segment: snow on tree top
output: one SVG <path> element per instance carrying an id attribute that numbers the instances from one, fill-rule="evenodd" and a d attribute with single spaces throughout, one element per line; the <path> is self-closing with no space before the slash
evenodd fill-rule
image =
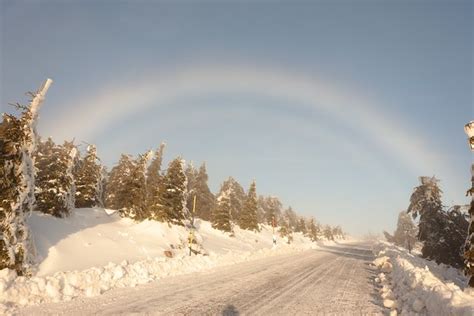
<path id="1" fill-rule="evenodd" d="M 426 185 L 436 185 L 441 181 L 434 176 L 432 177 L 425 176 L 420 176 L 419 179 L 421 184 Z"/>
<path id="2" fill-rule="evenodd" d="M 52 79 L 48 78 L 43 84 L 33 99 L 30 105 L 30 110 L 34 118 L 35 116 L 36 118 L 39 108 L 44 100 L 44 98 L 49 88 L 53 82 Z"/>

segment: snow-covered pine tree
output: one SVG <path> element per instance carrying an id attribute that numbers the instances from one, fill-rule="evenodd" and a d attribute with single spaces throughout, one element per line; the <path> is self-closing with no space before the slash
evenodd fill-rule
<path id="1" fill-rule="evenodd" d="M 57 170 L 53 170 L 53 160 L 55 156 L 55 149 L 56 145 L 50 137 L 45 141 L 38 140 L 37 147 L 34 157 L 36 171 L 35 188 L 35 210 L 52 214 L 46 211 L 57 207 L 54 205 L 60 204 L 59 201 L 53 203 L 56 199 L 57 190 L 56 185 Z"/>
<path id="2" fill-rule="evenodd" d="M 75 170 L 74 175 L 76 186 L 76 193 L 75 206 L 78 208 L 99 207 L 103 206 L 102 194 L 103 176 L 103 168 L 97 155 L 97 151 L 95 145 L 88 145 L 86 149 L 86 153 L 84 157 L 80 159 L 77 167 Z"/>
<path id="3" fill-rule="evenodd" d="M 79 159 L 77 146 L 72 142 L 74 141 L 69 142 L 65 141 L 63 145 L 63 151 L 64 159 L 67 160 L 67 164 L 66 171 L 62 180 L 64 191 L 65 189 L 65 195 L 66 207 L 69 211 L 68 216 L 75 207 L 75 198 L 76 188 L 74 174 L 78 164 Z"/>
<path id="4" fill-rule="evenodd" d="M 319 226 L 314 219 L 315 218 L 311 218 L 306 226 L 307 226 L 307 231 L 306 236 L 310 238 L 313 242 L 318 240 L 319 238 L 320 229 Z"/>
<path id="5" fill-rule="evenodd" d="M 441 191 L 438 185 L 439 180 L 433 177 L 420 177 L 421 185 L 415 188 L 414 192 L 410 198 L 410 204 L 407 211 L 416 219 L 419 215 L 418 234 L 418 240 L 423 243 L 422 252 L 422 256 L 427 259 L 436 261 L 438 263 L 444 263 L 456 267 L 460 267 L 463 261 L 461 254 L 459 238 L 454 237 L 464 229 L 457 226 L 461 224 L 461 217 L 454 213 L 452 214 L 444 212 L 441 200 Z"/>
<path id="6" fill-rule="evenodd" d="M 438 186 L 439 179 L 434 178 L 424 177 L 420 177 L 421 185 L 415 188 L 413 193 L 410 198 L 410 204 L 407 211 L 415 220 L 418 216 L 420 217 L 418 227 L 418 239 L 423 243 L 422 256 L 430 260 L 439 260 L 439 248 L 438 243 L 444 243 L 445 245 L 440 248 L 446 248 L 445 240 L 441 240 L 441 234 L 445 228 L 442 213 L 441 191 Z"/>
<path id="7" fill-rule="evenodd" d="M 25 221 L 25 215 L 31 212 L 34 204 L 34 189 L 35 175 L 34 162 L 32 158 L 33 153 L 36 149 L 36 142 L 37 138 L 36 125 L 38 111 L 53 80 L 48 79 L 36 93 L 31 93 L 32 99 L 28 107 L 21 107 L 23 111 L 20 118 L 4 113 L 0 125 L 0 270 L 7 268 L 15 270 L 21 276 L 29 273 L 28 269 L 34 260 L 34 246 Z"/>
<path id="8" fill-rule="evenodd" d="M 162 143 L 158 149 L 156 150 L 153 158 L 147 169 L 146 185 L 147 195 L 146 199 L 147 209 L 147 215 L 149 219 L 155 219 L 156 221 L 156 216 L 155 212 L 158 199 L 158 195 L 159 185 L 162 180 L 161 168 L 165 143 Z"/>
<path id="9" fill-rule="evenodd" d="M 326 239 L 329 240 L 334 240 L 333 232 L 331 226 L 327 225 L 325 225 L 323 230 L 323 234 Z"/>
<path id="10" fill-rule="evenodd" d="M 404 247 L 411 251 L 414 245 L 417 240 L 417 236 L 418 230 L 412 219 L 406 211 L 399 212 L 397 227 L 392 238 L 392 242 L 399 246 Z"/>
<path id="11" fill-rule="evenodd" d="M 339 226 L 334 227 L 333 230 L 333 234 L 334 238 L 339 239 L 344 239 L 345 237 L 344 238 L 344 233 L 341 227 L 341 226 L 337 225 Z"/>
<path id="12" fill-rule="evenodd" d="M 280 219 L 281 215 L 282 204 L 278 197 L 274 196 L 269 196 L 265 198 L 265 217 L 267 224 L 272 225 L 274 219 L 277 223 Z"/>
<path id="13" fill-rule="evenodd" d="M 296 229 L 295 227 L 295 232 L 300 232 L 306 235 L 307 231 L 305 219 L 302 216 L 297 222 Z"/>
<path id="14" fill-rule="evenodd" d="M 231 190 L 230 188 L 226 191 L 222 191 L 219 195 L 217 199 L 217 204 L 213 211 L 212 222 L 212 227 L 223 231 L 232 233 L 233 231 L 231 213 L 231 203 L 230 196 Z"/>
<path id="15" fill-rule="evenodd" d="M 179 225 L 184 225 L 184 220 L 190 216 L 186 206 L 187 196 L 187 179 L 184 170 L 184 160 L 178 157 L 170 162 L 166 174 L 160 184 L 159 189 L 157 208 L 156 212 L 157 220 Z"/>
<path id="16" fill-rule="evenodd" d="M 147 218 L 146 207 L 146 179 L 145 175 L 151 152 L 139 155 L 137 159 L 134 159 L 128 155 L 122 154 L 118 164 L 111 170 L 107 184 L 106 205 L 108 208 L 115 209 L 120 211 L 121 216 L 131 218 L 140 221 Z"/>
<path id="17" fill-rule="evenodd" d="M 244 202 L 246 198 L 246 195 L 244 190 L 240 184 L 236 180 L 231 177 L 224 181 L 220 189 L 219 194 L 225 191 L 229 191 L 231 206 L 231 214 L 233 219 L 240 219 L 240 214 L 243 208 Z"/>
<path id="18" fill-rule="evenodd" d="M 292 230 L 295 230 L 297 226 L 298 222 L 297 216 L 295 212 L 293 210 L 291 206 L 289 206 L 284 212 L 284 217 L 287 218 L 289 226 Z"/>
<path id="19" fill-rule="evenodd" d="M 279 237 L 286 238 L 287 243 L 290 244 L 293 240 L 293 234 L 292 236 L 293 231 L 290 225 L 290 222 L 288 217 L 286 216 L 282 216 L 279 223 L 280 225 L 280 227 L 278 231 L 280 235 L 281 236 Z"/>
<path id="20" fill-rule="evenodd" d="M 187 205 L 188 209 L 192 209 L 194 196 L 196 195 L 195 216 L 204 220 L 211 220 L 213 210 L 216 204 L 215 197 L 211 192 L 208 186 L 208 177 L 205 164 L 204 162 L 200 167 L 198 172 L 194 174 L 194 177 L 192 185 L 188 185 L 188 188 L 190 188 L 190 194 L 188 191 L 188 198 Z"/>
<path id="21" fill-rule="evenodd" d="M 132 158 L 128 155 L 122 154 L 117 165 L 112 168 L 109 174 L 107 183 L 106 188 L 106 197 L 105 201 L 106 207 L 112 209 L 116 210 L 120 210 L 125 207 L 126 203 L 127 189 L 127 179 L 131 176 L 131 172 L 133 168 L 133 163 Z"/>
<path id="22" fill-rule="evenodd" d="M 265 196 L 261 195 L 259 195 L 257 201 L 257 220 L 259 224 L 266 224 L 265 209 L 266 207 Z"/>
<path id="23" fill-rule="evenodd" d="M 464 251 L 465 241 L 467 237 L 469 225 L 469 217 L 467 213 L 463 211 L 461 205 L 456 205 L 451 208 L 446 212 L 447 218 L 446 238 L 448 245 L 448 250 L 449 252 L 445 254 L 446 259 L 445 263 L 457 268 L 461 268 L 465 267 L 464 262 Z"/>
<path id="24" fill-rule="evenodd" d="M 257 182 L 253 181 L 250 186 L 247 196 L 245 200 L 243 208 L 241 212 L 239 222 L 239 226 L 243 229 L 259 231 L 259 228 L 257 218 L 257 209 L 258 207 L 257 202 L 256 183 Z"/>
<path id="25" fill-rule="evenodd" d="M 197 176 L 198 172 L 199 171 L 195 169 L 193 161 L 190 161 L 187 165 L 185 169 L 185 173 L 187 180 L 187 191 L 188 195 L 187 200 L 187 206 L 188 210 L 192 211 L 193 207 L 195 192 L 194 193 L 195 187 L 195 183 Z"/>
<path id="26" fill-rule="evenodd" d="M 32 172 L 27 169 L 27 164 L 26 159 L 30 159 L 31 152 L 30 150 L 34 136 L 24 129 L 25 113 L 19 119 L 12 115 L 4 113 L 2 122 L 0 126 L 0 222 L 0 270 L 6 268 L 14 269 L 21 275 L 27 272 L 30 265 L 33 261 L 33 251 L 28 227 L 25 222 L 25 216 L 30 210 L 29 206 L 30 202 L 28 193 L 29 193 L 32 180 L 31 178 Z"/>
<path id="27" fill-rule="evenodd" d="M 151 151 L 146 152 L 148 153 L 141 154 L 133 161 L 131 173 L 127 182 L 128 201 L 129 199 L 128 207 L 122 211 L 124 216 L 127 217 L 132 218 L 138 221 L 142 221 L 150 217 L 147 211 L 146 198 L 147 194 L 146 189 L 146 175 L 148 163 L 152 155 Z"/>
<path id="28" fill-rule="evenodd" d="M 66 142 L 62 145 L 56 145 L 50 137 L 46 142 L 39 142 L 38 150 L 35 156 L 35 165 L 37 172 L 35 192 L 36 201 L 35 210 L 43 213 L 52 215 L 56 217 L 64 217 L 69 216 L 75 205 L 75 196 L 76 188 L 73 174 L 77 165 L 77 147 L 71 142 Z"/>

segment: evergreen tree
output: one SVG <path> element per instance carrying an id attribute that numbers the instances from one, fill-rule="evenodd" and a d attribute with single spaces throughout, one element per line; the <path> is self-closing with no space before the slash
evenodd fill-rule
<path id="1" fill-rule="evenodd" d="M 192 183 L 190 186 L 188 183 L 188 197 L 187 206 L 189 210 L 192 210 L 194 196 L 196 196 L 196 204 L 195 206 L 196 216 L 204 220 L 210 220 L 212 215 L 213 210 L 215 206 L 215 196 L 211 192 L 208 186 L 208 177 L 205 164 L 203 163 L 200 167 L 198 172 L 195 172 L 192 168 L 190 172 L 189 172 L 192 177 Z"/>
<path id="2" fill-rule="evenodd" d="M 187 206 L 188 210 L 192 210 L 194 197 L 195 195 L 195 191 L 194 193 L 196 179 L 198 174 L 198 170 L 196 170 L 194 166 L 193 161 L 189 161 L 191 162 L 186 166 L 185 170 L 185 174 L 187 179 L 187 189 L 188 195 Z"/>
<path id="3" fill-rule="evenodd" d="M 462 239 L 464 225 L 467 229 L 467 221 L 464 217 L 465 224 L 462 218 L 457 211 L 446 213 L 443 209 L 441 198 L 441 191 L 438 186 L 439 179 L 434 178 L 424 177 L 420 177 L 421 185 L 415 188 L 414 192 L 410 198 L 410 204 L 407 212 L 412 214 L 413 218 L 419 217 L 418 232 L 418 239 L 423 243 L 422 252 L 423 258 L 436 261 L 438 263 L 444 263 L 456 267 L 460 267 L 463 261 L 460 248 L 461 244 L 458 240 Z"/>
<path id="4" fill-rule="evenodd" d="M 106 202 L 106 207 L 119 210 L 121 216 L 131 218 L 140 221 L 147 219 L 151 216 L 147 210 L 146 198 L 147 194 L 146 187 L 146 174 L 148 162 L 151 156 L 151 152 L 139 155 L 137 159 L 133 159 L 128 155 L 122 154 L 118 164 L 111 171 L 107 185 Z"/>
<path id="5" fill-rule="evenodd" d="M 105 202 L 107 208 L 118 210 L 120 211 L 130 206 L 128 200 L 128 180 L 131 176 L 132 171 L 134 167 L 132 158 L 128 155 L 122 154 L 119 161 L 117 165 L 112 168 L 109 175 L 106 188 L 106 197 Z"/>
<path id="6" fill-rule="evenodd" d="M 305 235 L 307 234 L 307 230 L 305 220 L 302 216 L 297 222 L 296 229 L 295 227 L 295 232 L 300 232 L 304 234 Z"/>
<path id="7" fill-rule="evenodd" d="M 323 234 L 326 239 L 329 240 L 334 240 L 334 238 L 332 229 L 329 225 L 325 225 L 323 230 Z"/>
<path id="8" fill-rule="evenodd" d="M 273 220 L 276 222 L 278 222 L 281 216 L 281 214 L 282 204 L 278 198 L 274 196 L 270 196 L 265 198 L 264 211 L 265 209 L 265 217 L 267 224 L 272 225 Z"/>
<path id="9" fill-rule="evenodd" d="M 157 205 L 158 197 L 159 186 L 162 179 L 161 168 L 162 162 L 165 145 L 163 142 L 155 152 L 154 156 L 148 167 L 146 177 L 146 188 L 147 194 L 146 198 L 147 212 L 147 218 L 152 219 L 156 219 L 153 211 Z"/>
<path id="10" fill-rule="evenodd" d="M 72 142 L 65 142 L 64 145 L 56 145 L 50 137 L 46 142 L 40 142 L 38 146 L 38 150 L 35 156 L 35 166 L 37 170 L 37 175 L 35 185 L 35 195 L 36 201 L 35 210 L 58 217 L 64 217 L 69 216 L 75 205 L 75 195 L 76 189 L 74 177 L 75 169 L 77 165 L 77 149 Z"/>
<path id="11" fill-rule="evenodd" d="M 146 187 L 146 176 L 147 166 L 151 156 L 151 151 L 144 154 L 139 155 L 137 159 L 133 161 L 130 177 L 126 181 L 127 198 L 128 202 L 126 207 L 121 209 L 122 216 L 132 218 L 138 221 L 142 221 L 151 217 L 147 211 L 146 198 L 147 194 Z"/>
<path id="12" fill-rule="evenodd" d="M 244 203 L 246 196 L 244 189 L 242 187 L 236 180 L 230 177 L 224 181 L 222 185 L 220 190 L 219 195 L 224 191 L 229 191 L 229 195 L 231 204 L 231 215 L 233 219 L 240 219 L 240 214 L 243 208 Z"/>
<path id="13" fill-rule="evenodd" d="M 447 241 L 448 245 L 448 252 L 443 256 L 447 259 L 444 262 L 452 266 L 457 268 L 461 268 L 465 267 L 464 262 L 464 251 L 465 241 L 467 237 L 469 225 L 469 217 L 467 213 L 462 211 L 461 206 L 455 204 L 447 213 L 447 217 L 446 232 L 445 237 Z"/>
<path id="14" fill-rule="evenodd" d="M 28 164 L 27 160 L 31 160 L 32 149 L 35 143 L 34 139 L 35 135 L 29 129 L 25 129 L 25 123 L 29 123 L 30 117 L 29 109 L 25 109 L 20 119 L 8 114 L 3 113 L 3 119 L 0 125 L 0 270 L 7 268 L 16 270 L 18 274 L 22 275 L 26 272 L 33 261 L 32 245 L 28 227 L 25 221 L 25 216 L 30 212 L 32 203 L 30 193 L 33 187 L 32 178 L 34 169 L 24 169 Z"/>
<path id="15" fill-rule="evenodd" d="M 341 226 L 337 225 L 339 226 L 334 227 L 333 230 L 333 236 L 338 239 L 344 239 L 345 237 L 344 238 L 344 233 L 341 227 Z"/>
<path id="16" fill-rule="evenodd" d="M 413 247 L 416 241 L 417 241 L 416 237 L 418 232 L 417 228 L 413 221 L 409 215 L 406 211 L 401 211 L 399 215 L 396 229 L 393 236 L 391 236 L 391 242 L 395 243 L 396 245 L 404 247 L 410 251 Z"/>
<path id="17" fill-rule="evenodd" d="M 311 218 L 307 226 L 307 235 L 313 242 L 318 240 L 320 231 L 319 225 L 317 225 L 314 219 L 315 218 Z"/>
<path id="18" fill-rule="evenodd" d="M 298 219 L 296 214 L 293 210 L 291 206 L 289 206 L 285 211 L 284 213 L 284 217 L 287 218 L 289 226 L 292 230 L 296 230 L 296 228 L 298 224 Z"/>
<path id="19" fill-rule="evenodd" d="M 288 244 L 290 244 L 292 242 L 293 238 L 293 231 L 290 225 L 290 222 L 288 217 L 287 216 L 283 216 L 280 221 L 280 226 L 279 231 L 280 237 L 285 238 L 286 238 Z"/>
<path id="20" fill-rule="evenodd" d="M 266 204 L 265 198 L 263 195 L 259 195 L 257 201 L 257 220 L 259 224 L 265 224 L 266 222 L 266 218 L 265 214 Z"/>
<path id="21" fill-rule="evenodd" d="M 410 198 L 410 203 L 407 212 L 412 214 L 414 219 L 420 216 L 418 227 L 418 239 L 423 243 L 422 254 L 423 257 L 431 260 L 439 259 L 439 248 L 438 243 L 444 242 L 440 235 L 445 228 L 443 224 L 442 215 L 441 191 L 438 186 L 438 180 L 436 178 L 420 177 L 421 185 L 415 188 L 413 193 Z M 441 247 L 442 248 L 446 248 L 446 244 Z"/>
<path id="22" fill-rule="evenodd" d="M 187 182 L 186 175 L 184 171 L 184 161 L 179 157 L 170 162 L 165 176 L 160 184 L 159 189 L 158 200 L 156 214 L 158 220 L 161 221 L 179 225 L 184 225 L 184 221 L 189 215 L 186 205 L 187 195 Z"/>
<path id="23" fill-rule="evenodd" d="M 212 227 L 227 232 L 233 232 L 232 224 L 231 211 L 231 204 L 230 195 L 231 189 L 221 192 L 217 199 L 217 205 L 214 209 L 212 219 Z"/>
<path id="24" fill-rule="evenodd" d="M 257 218 L 257 208 L 258 208 L 257 204 L 256 183 L 254 180 L 250 186 L 250 187 L 241 212 L 239 222 L 239 226 L 243 229 L 258 231 L 259 230 Z"/>
<path id="25" fill-rule="evenodd" d="M 88 145 L 86 151 L 84 158 L 79 160 L 78 166 L 75 171 L 74 175 L 76 186 L 75 205 L 77 208 L 100 207 L 104 205 L 102 198 L 103 174 L 101 163 L 97 155 L 96 147 L 93 145 Z"/>
<path id="26" fill-rule="evenodd" d="M 65 141 L 63 145 L 63 151 L 62 151 L 64 159 L 67 163 L 66 171 L 64 176 L 62 179 L 62 187 L 65 192 L 66 208 L 72 211 L 75 207 L 75 203 L 76 187 L 75 181 L 74 174 L 77 168 L 79 160 L 78 150 L 76 145 L 74 145 L 73 141 L 69 142 Z"/>
<path id="27" fill-rule="evenodd" d="M 195 212 L 196 212 L 194 203 L 195 199 L 197 200 L 196 192 L 195 191 L 196 183 L 196 179 L 198 174 L 198 170 L 194 167 L 194 165 L 193 161 L 190 161 L 187 165 L 185 169 L 185 173 L 187 180 L 187 200 L 186 205 L 192 219 L 193 224 L 194 224 L 194 220 L 196 216 Z"/>
<path id="28" fill-rule="evenodd" d="M 24 217 L 31 212 L 35 201 L 34 194 L 35 170 L 32 155 L 36 148 L 37 135 L 36 130 L 37 112 L 52 81 L 48 79 L 43 86 L 37 93 L 31 94 L 32 98 L 28 107 L 19 106 L 23 111 L 20 118 L 4 113 L 0 125 L 0 270 L 7 268 L 16 270 L 19 275 L 29 274 L 29 268 L 34 260 L 34 246 Z"/>

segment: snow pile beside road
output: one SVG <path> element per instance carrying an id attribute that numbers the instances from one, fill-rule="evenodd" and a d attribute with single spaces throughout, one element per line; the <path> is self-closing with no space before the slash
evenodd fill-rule
<path id="1" fill-rule="evenodd" d="M 375 281 L 380 284 L 380 293 L 383 299 L 384 306 L 391 309 L 391 314 L 412 315 L 416 313 L 423 315 L 474 315 L 474 296 L 470 295 L 462 290 L 466 282 L 464 276 L 456 269 L 443 265 L 439 265 L 435 263 L 410 254 L 404 249 L 385 242 L 380 242 L 374 248 L 374 252 L 377 257 L 373 263 L 379 268 L 380 272 Z"/>
<path id="2" fill-rule="evenodd" d="M 5 269 L 0 271 L 0 289 L 2 293 L 0 300 L 0 311 L 6 312 L 10 308 L 15 308 L 17 304 L 23 306 L 51 302 L 69 301 L 76 297 L 85 296 L 90 297 L 99 295 L 113 288 L 132 287 L 150 282 L 164 277 L 180 275 L 209 269 L 218 266 L 223 266 L 266 257 L 303 250 L 305 248 L 296 248 L 288 246 L 281 246 L 278 250 L 266 249 L 261 249 L 254 252 L 230 252 L 224 255 L 212 254 L 208 256 L 201 255 L 193 256 L 182 254 L 175 258 L 160 257 L 131 263 L 125 260 L 121 264 L 110 263 L 103 267 L 94 267 L 81 271 L 58 272 L 48 276 L 37 276 L 29 279 L 24 277 L 17 277 L 14 271 Z"/>
<path id="3" fill-rule="evenodd" d="M 132 262 L 164 256 L 164 251 L 170 250 L 176 254 L 186 252 L 189 229 L 182 226 L 171 226 L 167 224 L 154 221 L 145 221 L 137 223 L 130 219 L 120 217 L 117 213 L 98 208 L 75 209 L 69 218 L 58 218 L 35 212 L 31 216 L 28 221 L 35 241 L 39 263 L 37 276 L 47 276 L 59 271 L 82 270 L 92 267 L 105 266 L 110 262 L 119 263 L 125 260 Z M 231 237 L 226 233 L 212 228 L 211 223 L 204 221 L 196 220 L 196 238 L 208 254 L 224 254 L 237 251 L 254 251 L 272 247 L 272 228 L 264 225 L 259 233 L 241 230 L 237 225 L 234 229 L 235 237 Z M 298 233 L 294 235 L 293 246 L 308 244 L 309 240 Z M 277 236 L 277 245 L 283 245 L 285 241 Z"/>
<path id="4" fill-rule="evenodd" d="M 189 256 L 187 243 L 188 231 L 183 226 L 173 226 L 153 221 L 145 221 L 137 224 L 128 219 L 120 218 L 117 214 L 107 213 L 102 209 L 77 209 L 70 218 L 60 219 L 41 214 L 33 214 L 29 221 L 36 241 L 40 260 L 38 271 L 31 278 L 17 277 L 15 272 L 5 269 L 0 271 L 0 314 L 13 311 L 16 307 L 49 302 L 68 301 L 81 296 L 97 296 L 113 288 L 132 287 L 165 277 L 179 275 L 209 269 L 216 266 L 228 265 L 275 255 L 299 251 L 318 246 L 299 233 L 294 235 L 294 242 L 289 246 L 278 237 L 278 247 L 273 247 L 271 227 L 263 226 L 261 232 L 257 233 L 235 228 L 235 238 L 212 228 L 209 222 L 197 221 L 196 237 L 204 254 Z M 174 257 L 170 258 L 165 256 L 165 251 Z"/>

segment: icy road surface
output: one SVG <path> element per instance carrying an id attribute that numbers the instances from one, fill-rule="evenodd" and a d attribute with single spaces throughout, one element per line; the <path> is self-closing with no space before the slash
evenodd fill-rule
<path id="1" fill-rule="evenodd" d="M 95 298 L 82 298 L 71 302 L 56 304 L 46 304 L 21 310 L 20 313 L 30 315 L 58 314 L 77 315 L 103 314 L 108 315 L 126 314 L 193 315 L 316 315 L 382 315 L 383 311 L 373 281 L 375 272 L 369 264 L 374 257 L 366 244 L 342 244 L 338 246 L 327 246 L 290 255 L 275 256 L 225 267 L 216 268 L 203 272 L 162 279 L 155 282 L 133 288 L 115 289 Z"/>

